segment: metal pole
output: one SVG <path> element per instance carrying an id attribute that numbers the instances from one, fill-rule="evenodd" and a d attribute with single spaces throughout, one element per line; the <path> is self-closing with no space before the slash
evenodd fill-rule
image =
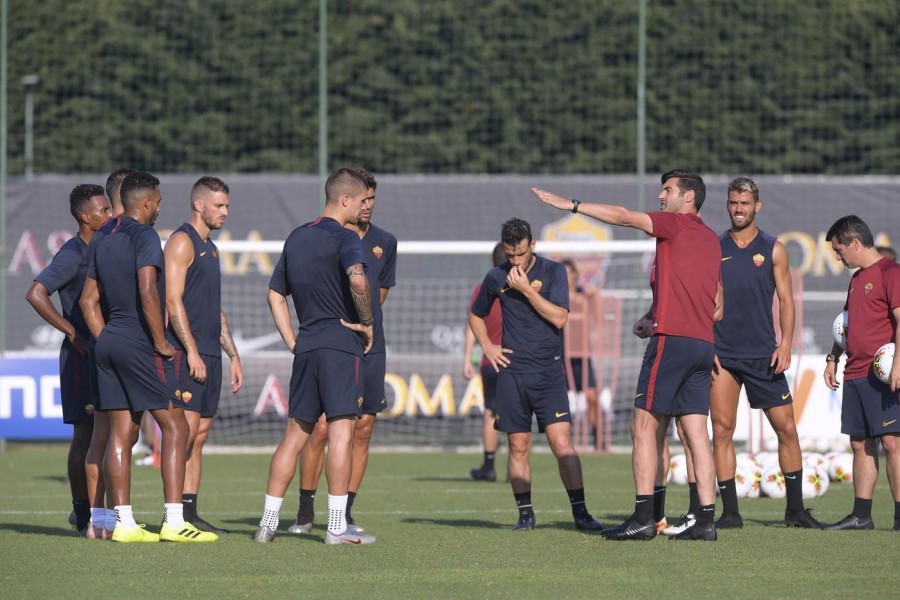
<path id="1" fill-rule="evenodd" d="M 8 26 L 8 0 L 0 0 L 0 55 L 0 258 L 4 272 L 6 268 L 6 212 L 7 154 L 7 86 Z M 0 355 L 6 351 L 5 341 L 6 335 L 6 277 L 0 277 Z"/>
<path id="2" fill-rule="evenodd" d="M 320 195 L 324 204 L 325 192 L 325 184 L 328 174 L 328 119 L 327 96 L 327 20 L 328 0 L 319 0 L 319 71 L 318 92 L 319 121 L 318 144 L 319 154 L 318 158 L 320 189 Z"/>
<path id="3" fill-rule="evenodd" d="M 33 91 L 40 79 L 37 75 L 26 75 L 21 79 L 25 92 L 25 127 L 24 154 L 25 162 L 24 173 L 27 180 L 33 179 L 33 161 L 34 157 L 33 144 L 33 132 L 34 110 Z"/>
<path id="4" fill-rule="evenodd" d="M 637 197 L 637 210 L 643 212 L 645 208 L 645 198 L 646 154 L 645 142 L 646 124 L 646 0 L 639 0 L 638 5 L 639 9 L 638 54 L 637 99 L 637 180 L 638 184 Z M 642 238 L 642 233 L 638 231 L 638 235 Z"/>

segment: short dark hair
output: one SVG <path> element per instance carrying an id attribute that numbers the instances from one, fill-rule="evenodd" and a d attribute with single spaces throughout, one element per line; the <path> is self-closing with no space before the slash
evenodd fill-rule
<path id="1" fill-rule="evenodd" d="M 353 169 L 347 168 L 339 168 L 330 174 L 325 184 L 326 202 L 334 202 L 344 194 L 349 194 L 361 188 L 366 189 L 369 187 L 367 181 L 360 173 Z"/>
<path id="2" fill-rule="evenodd" d="M 754 201 L 759 202 L 759 188 L 752 178 L 745 176 L 738 176 L 729 183 L 728 192 L 729 194 L 734 191 L 736 192 L 749 193 L 753 194 Z"/>
<path id="3" fill-rule="evenodd" d="M 376 179 L 373 174 L 368 171 L 362 167 L 356 167 L 354 170 L 364 178 L 366 182 L 368 188 L 375 190 L 377 189 L 377 183 Z"/>
<path id="4" fill-rule="evenodd" d="M 193 198 L 195 194 L 203 188 L 213 192 L 222 192 L 226 194 L 230 193 L 228 185 L 219 178 L 211 176 L 203 176 L 194 183 L 191 190 L 191 198 Z"/>
<path id="5" fill-rule="evenodd" d="M 95 184 L 78 184 L 70 193 L 69 199 L 70 205 L 70 212 L 76 221 L 80 220 L 80 215 L 90 199 L 95 196 L 104 196 L 104 188 Z"/>
<path id="6" fill-rule="evenodd" d="M 855 215 L 849 215 L 839 219 L 831 226 L 826 235 L 826 241 L 830 242 L 833 240 L 842 245 L 848 245 L 852 243 L 853 239 L 857 239 L 866 248 L 870 248 L 874 247 L 874 239 L 869 227 L 862 219 Z"/>
<path id="7" fill-rule="evenodd" d="M 106 180 L 106 193 L 109 200 L 112 204 L 114 201 L 114 195 L 119 194 L 123 180 L 129 175 L 137 171 L 130 168 L 120 167 L 111 173 Z M 121 196 L 119 196 L 119 201 L 121 201 Z"/>
<path id="8" fill-rule="evenodd" d="M 693 191 L 695 195 L 694 202 L 697 211 L 699 212 L 705 200 L 706 194 L 706 186 L 701 176 L 697 173 L 688 169 L 683 168 L 679 168 L 668 171 L 661 176 L 661 183 L 663 184 L 671 178 L 677 178 L 679 191 L 683 194 L 687 191 Z"/>
<path id="9" fill-rule="evenodd" d="M 137 192 L 159 188 L 160 181 L 155 176 L 149 173 L 139 171 L 135 171 L 124 178 L 121 185 L 120 192 L 123 206 L 128 207 L 131 202 L 137 199 Z"/>
<path id="10" fill-rule="evenodd" d="M 493 250 L 492 255 L 492 260 L 493 266 L 498 267 L 506 261 L 506 255 L 502 243 L 497 243 Z"/>
<path id="11" fill-rule="evenodd" d="M 522 240 L 526 240 L 530 243 L 533 239 L 530 224 L 522 219 L 512 218 L 505 222 L 502 226 L 501 237 L 501 241 L 503 245 L 512 246 L 518 245 Z"/>

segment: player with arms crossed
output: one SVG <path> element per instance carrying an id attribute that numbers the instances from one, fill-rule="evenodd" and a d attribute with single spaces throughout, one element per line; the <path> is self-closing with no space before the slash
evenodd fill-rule
<path id="1" fill-rule="evenodd" d="M 529 462 L 532 443 L 532 417 L 536 416 L 540 431 L 545 433 L 551 449 L 557 460 L 560 475 L 568 494 L 576 527 L 581 530 L 599 531 L 603 526 L 589 514 L 586 506 L 581 463 L 570 438 L 571 418 L 565 377 L 562 362 L 562 329 L 567 321 L 569 305 L 567 277 L 563 265 L 536 255 L 530 225 L 523 220 L 513 218 L 503 224 L 501 239 L 507 262 L 489 271 L 471 308 L 469 326 L 498 375 L 495 428 L 507 434 L 509 452 L 508 473 L 519 514 L 514 530 L 525 531 L 534 529 L 535 518 L 531 497 L 531 471 Z M 491 342 L 485 321 L 498 298 L 501 305 L 503 327 L 502 346 Z"/>
<path id="2" fill-rule="evenodd" d="M 645 353 L 636 391 L 634 419 L 631 426 L 634 447 L 632 459 L 636 491 L 634 514 L 620 526 L 602 531 L 605 537 L 616 540 L 651 539 L 657 535 L 657 524 L 654 518 L 654 489 L 666 430 L 673 415 L 680 420 L 691 452 L 702 506 L 695 524 L 669 539 L 674 540 L 716 540 L 716 533 L 713 521 L 715 506 L 714 464 L 707 433 L 710 380 L 714 359 L 713 324 L 722 314 L 722 292 L 720 274 L 720 249 L 717 236 L 697 216 L 707 194 L 705 184 L 698 174 L 680 168 L 661 175 L 660 212 L 643 213 L 613 205 L 580 203 L 539 189 L 532 189 L 542 201 L 555 208 L 583 214 L 610 224 L 635 228 L 657 238 L 657 249 L 651 274 L 652 308 L 643 318 L 644 326 L 634 328 L 649 331 L 652 336 Z"/>
<path id="3" fill-rule="evenodd" d="M 76 530 L 87 537 L 103 537 L 103 524 L 98 528 L 87 528 L 91 518 L 90 505 L 89 481 L 86 475 L 86 459 L 93 432 L 94 410 L 97 405 L 96 374 L 93 358 L 88 346 L 91 336 L 83 316 L 79 302 L 86 275 L 86 250 L 95 232 L 106 222 L 110 215 L 110 205 L 105 197 L 103 187 L 82 183 L 72 190 L 69 198 L 70 212 L 78 224 L 78 233 L 63 245 L 46 268 L 37 276 L 26 294 L 26 299 L 42 318 L 65 335 L 60 350 L 60 387 L 64 422 L 73 425 L 73 434 L 68 453 L 68 476 L 76 519 Z M 61 315 L 49 297 L 58 291 L 62 313 Z M 103 481 L 94 481 L 94 494 L 103 496 Z"/>
<path id="4" fill-rule="evenodd" d="M 824 530 L 870 530 L 875 528 L 871 513 L 873 495 L 878 475 L 877 441 L 881 441 L 886 457 L 888 479 L 894 500 L 894 531 L 900 531 L 900 393 L 900 352 L 895 352 L 890 374 L 890 384 L 882 383 L 873 373 L 873 356 L 882 345 L 891 342 L 900 348 L 900 330 L 897 326 L 900 315 L 900 264 L 882 256 L 875 247 L 872 233 L 867 224 L 854 214 L 837 220 L 827 232 L 826 238 L 840 261 L 849 269 L 858 269 L 851 278 L 844 310 L 848 312 L 847 363 L 843 372 L 845 383 L 842 398 L 841 432 L 850 436 L 853 455 L 853 479 L 855 498 L 852 513 L 836 523 L 824 526 Z M 830 389 L 837 390 L 836 365 L 842 354 L 842 348 L 834 343 L 831 353 L 826 357 L 825 382 Z"/>
<path id="5" fill-rule="evenodd" d="M 161 199 L 158 179 L 149 173 L 136 172 L 127 176 L 122 184 L 121 193 L 124 210 L 122 216 L 114 220 L 110 229 L 97 231 L 88 250 L 87 276 L 81 302 L 86 321 L 96 340 L 96 357 L 102 410 L 109 411 L 111 430 L 104 462 L 106 485 L 111 488 L 117 521 L 111 540 L 122 542 L 205 542 L 217 540 L 216 534 L 200 531 L 184 521 L 181 502 L 188 431 L 181 401 L 175 395 L 177 380 L 173 363 L 176 351 L 166 339 L 162 300 L 165 296 L 164 259 L 159 236 L 152 227 L 158 215 Z M 162 467 L 165 516 L 160 535 L 150 533 L 134 521 L 131 503 L 131 449 L 135 442 L 142 413 L 148 409 L 162 430 Z M 101 311 L 101 301 L 105 307 L 108 322 Z"/>
<path id="6" fill-rule="evenodd" d="M 366 274 L 372 294 L 371 303 L 374 315 L 374 339 L 372 349 L 365 355 L 365 389 L 360 419 L 356 423 L 352 449 L 352 465 L 345 519 L 359 532 L 365 531 L 353 521 L 351 513 L 352 507 L 366 470 L 370 442 L 377 416 L 386 406 L 385 394 L 386 354 L 382 307 L 395 280 L 397 240 L 392 234 L 372 224 L 371 219 L 374 210 L 377 182 L 374 176 L 362 167 L 354 169 L 367 181 L 369 206 L 363 210 L 357 223 L 347 222 L 346 227 L 359 235 L 366 260 Z M 314 501 L 316 489 L 325 463 L 325 448 L 327 440 L 327 422 L 320 418 L 312 435 L 301 454 L 300 479 L 300 505 L 296 522 L 288 528 L 289 533 L 302 534 L 311 532 L 314 515 Z"/>
<path id="7" fill-rule="evenodd" d="M 285 242 L 284 249 L 272 275 L 267 299 L 278 331 L 294 356 L 289 396 L 289 417 L 283 437 L 272 458 L 262 519 L 253 539 L 261 544 L 275 539 L 283 497 L 297 468 L 297 460 L 323 413 L 327 421 L 328 448 L 326 474 L 328 485 L 328 524 L 325 543 L 330 545 L 375 543 L 375 537 L 359 532 L 346 522 L 346 510 L 351 472 L 353 435 L 363 399 L 364 383 L 363 358 L 372 345 L 374 318 L 364 256 L 359 236 L 345 227 L 347 223 L 357 223 L 371 202 L 368 185 L 364 177 L 352 169 L 342 168 L 332 173 L 325 183 L 326 202 L 322 217 L 294 230 Z M 292 295 L 299 322 L 298 332 L 293 331 L 287 298 Z"/>
<path id="8" fill-rule="evenodd" d="M 803 460 L 794 418 L 791 394 L 784 372 L 790 367 L 795 315 L 792 287 L 787 251 L 782 243 L 756 226 L 755 218 L 762 205 L 757 184 L 748 177 L 738 177 L 729 183 L 727 202 L 731 228 L 719 237 L 722 253 L 721 271 L 727 313 L 715 324 L 716 360 L 710 397 L 710 410 L 713 427 L 714 455 L 723 511 L 715 524 L 717 529 L 743 527 L 735 486 L 736 457 L 733 442 L 741 386 L 745 386 L 751 408 L 763 410 L 778 438 L 779 462 L 785 478 L 787 501 L 785 524 L 790 527 L 817 528 L 821 527 L 804 506 L 802 495 Z M 776 347 L 772 303 L 774 294 L 778 298 L 781 341 Z"/>
<path id="9" fill-rule="evenodd" d="M 189 428 L 183 502 L 184 518 L 198 529 L 219 534 L 228 532 L 207 522 L 198 515 L 198 496 L 202 467 L 202 451 L 218 408 L 222 379 L 221 349 L 229 356 L 231 392 L 235 394 L 242 387 L 243 375 L 240 358 L 235 347 L 226 316 L 221 307 L 221 277 L 218 249 L 210 238 L 210 233 L 221 228 L 228 215 L 229 203 L 229 188 L 222 180 L 204 175 L 195 183 L 190 194 L 191 220 L 178 228 L 167 240 L 165 248 L 166 288 L 170 340 L 180 351 L 180 391 Z"/>

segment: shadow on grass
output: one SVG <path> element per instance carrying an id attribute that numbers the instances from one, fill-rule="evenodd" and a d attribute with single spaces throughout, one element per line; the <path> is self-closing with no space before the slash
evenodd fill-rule
<path id="1" fill-rule="evenodd" d="M 32 525 L 24 523 L 0 523 L 0 530 L 14 531 L 14 532 L 33 535 L 39 535 L 59 537 L 79 537 L 73 529 L 60 527 L 49 527 L 37 525 Z"/>
<path id="2" fill-rule="evenodd" d="M 429 482 L 442 482 L 446 483 L 455 482 L 453 483 L 469 482 L 478 485 L 488 485 L 496 482 L 488 482 L 474 481 L 471 477 L 463 476 L 422 476 L 418 477 L 412 477 L 410 481 Z M 502 481 L 498 479 L 498 483 L 502 483 Z"/>
<path id="3" fill-rule="evenodd" d="M 475 528 L 494 529 L 511 529 L 512 522 L 508 525 L 490 521 L 486 521 L 478 519 L 452 519 L 430 518 L 406 518 L 401 521 L 405 523 L 418 524 L 437 525 L 449 527 Z"/>
<path id="4" fill-rule="evenodd" d="M 68 485 L 69 481 L 67 475 L 44 475 L 35 478 L 36 480 L 43 481 L 47 481 L 55 483 L 63 484 Z"/>

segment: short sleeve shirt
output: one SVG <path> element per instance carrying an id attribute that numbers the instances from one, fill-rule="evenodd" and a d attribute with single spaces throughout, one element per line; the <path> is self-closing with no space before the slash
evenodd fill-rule
<path id="1" fill-rule="evenodd" d="M 883 345 L 894 341 L 897 324 L 892 311 L 900 305 L 900 264 L 885 258 L 883 258 L 866 268 L 857 270 L 851 278 L 845 308 L 848 312 L 847 353 L 847 362 L 843 371 L 845 379 L 856 379 L 866 377 L 871 369 L 875 352 Z"/>
<path id="2" fill-rule="evenodd" d="M 386 344 L 383 325 L 383 313 L 380 298 L 380 288 L 389 289 L 395 286 L 395 274 L 397 250 L 397 240 L 394 235 L 370 223 L 367 231 L 361 239 L 362 250 L 366 260 L 366 272 L 372 296 L 372 304 L 374 320 L 374 339 L 370 353 L 386 352 Z"/>
<path id="3" fill-rule="evenodd" d="M 86 258 L 87 244 L 77 235 L 65 242 L 44 270 L 34 280 L 43 285 L 50 294 L 58 292 L 63 317 L 71 323 L 79 337 L 90 339 L 90 333 L 83 316 L 79 302 L 86 275 Z"/>

